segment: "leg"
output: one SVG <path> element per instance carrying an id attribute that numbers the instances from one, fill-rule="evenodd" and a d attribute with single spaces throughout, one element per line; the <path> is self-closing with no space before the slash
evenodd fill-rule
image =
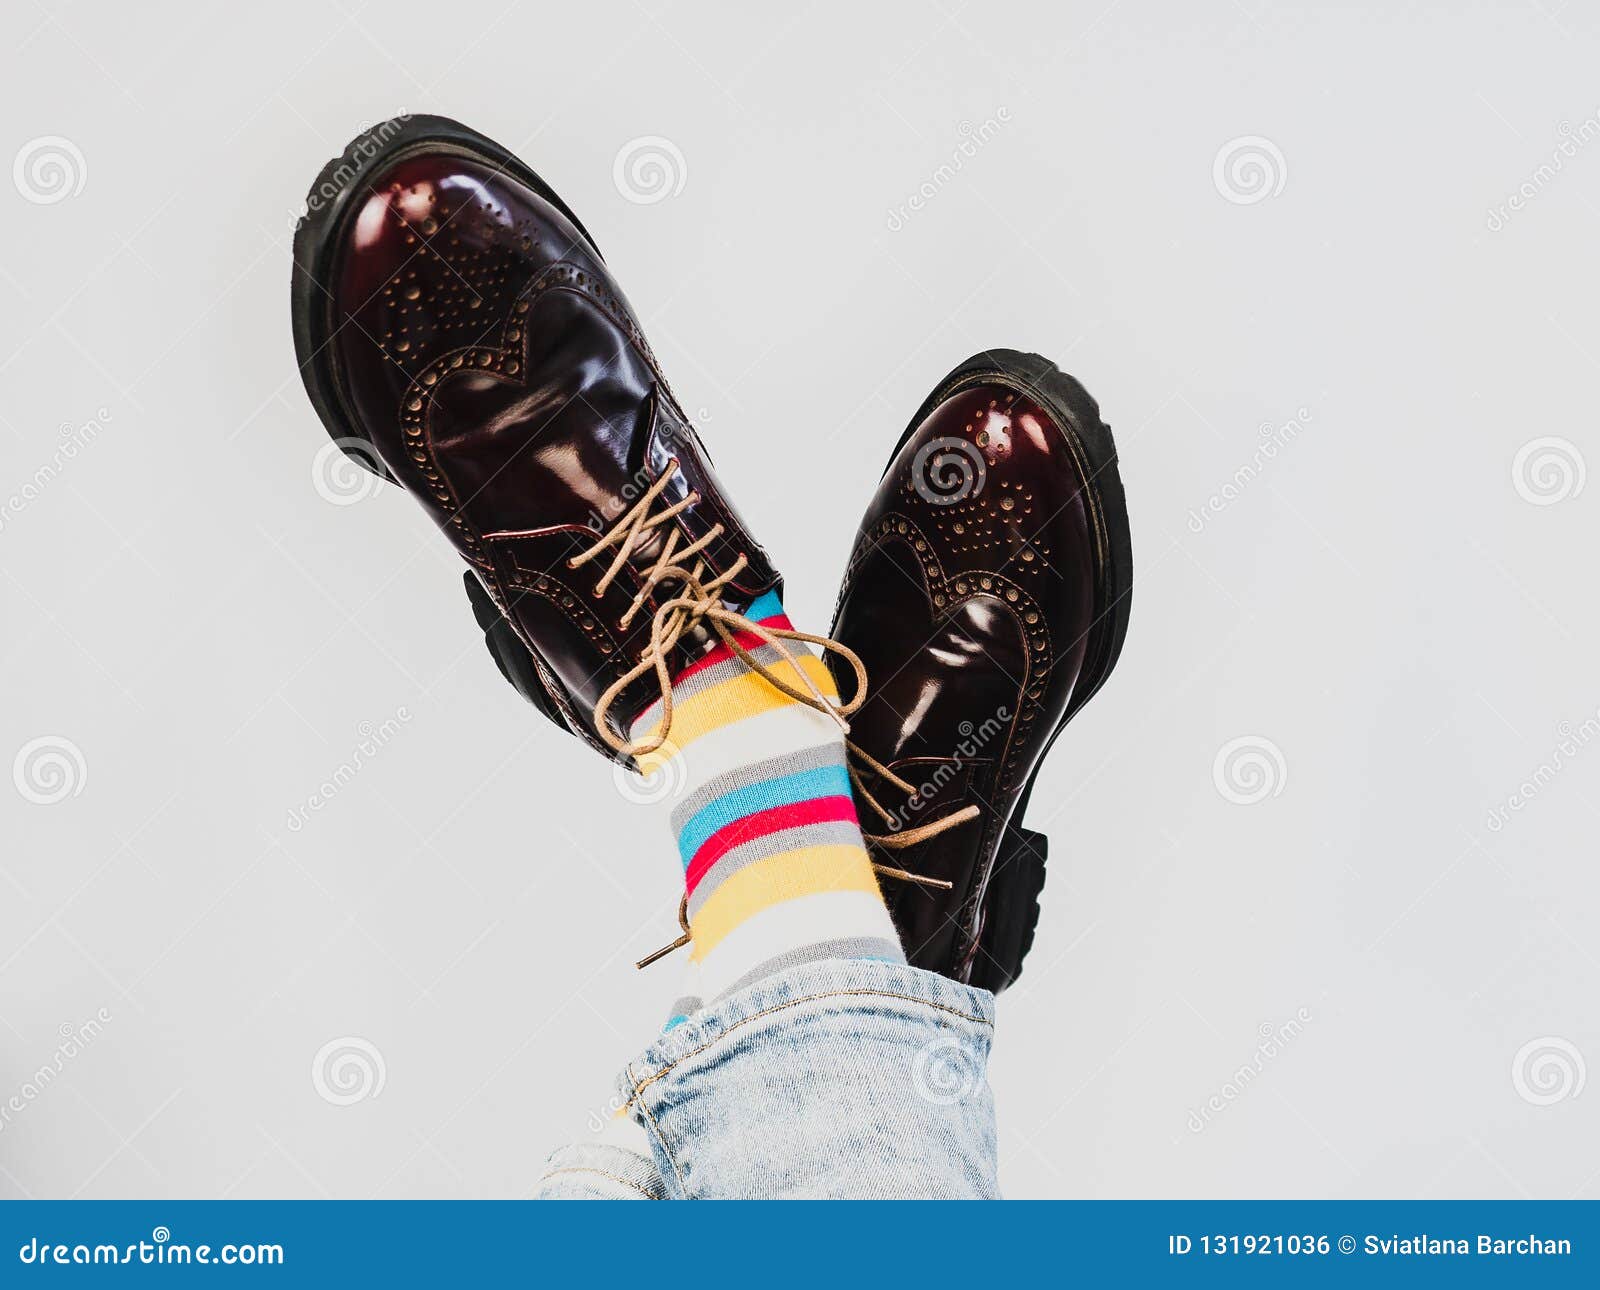
<path id="1" fill-rule="evenodd" d="M 901 964 L 831 958 L 783 969 L 699 1011 L 668 1031 L 623 1073 L 618 1090 L 628 1114 L 648 1132 L 659 1172 L 673 1192 L 688 1198 L 984 1198 L 997 1196 L 995 1113 L 985 1073 L 993 1026 L 993 998 L 986 992 Z"/>
<path id="2" fill-rule="evenodd" d="M 624 1073 L 618 1092 L 627 1114 L 648 1132 L 662 1179 L 684 1197 L 979 1197 L 996 1195 L 993 1105 L 984 1076 L 994 1017 L 987 993 L 908 966 L 882 900 L 852 802 L 844 739 L 832 717 L 784 693 L 809 681 L 836 705 L 834 682 L 815 657 L 775 658 L 766 645 L 755 656 L 774 676 L 760 675 L 726 646 L 673 680 L 670 746 L 640 758 L 649 770 L 670 763 L 682 790 L 664 810 L 683 865 L 689 933 L 689 980 L 661 1038 Z M 635 723 L 634 738 L 646 743 L 658 734 L 663 713 L 652 707 Z M 757 622 L 771 629 L 790 629 L 775 598 Z"/>

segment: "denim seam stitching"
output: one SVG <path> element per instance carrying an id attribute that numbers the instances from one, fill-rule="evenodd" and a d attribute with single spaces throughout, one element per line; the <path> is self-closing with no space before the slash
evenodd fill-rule
<path id="1" fill-rule="evenodd" d="M 641 1098 L 638 1105 L 642 1113 L 649 1122 L 650 1129 L 662 1151 L 671 1166 L 678 1183 L 680 1196 L 688 1197 L 688 1189 L 671 1146 L 667 1142 L 665 1134 L 645 1102 Z M 635 1097 L 642 1089 L 642 1085 L 636 1090 Z"/>
<path id="2" fill-rule="evenodd" d="M 648 1127 L 654 1139 L 671 1166 L 678 1184 L 679 1194 L 687 1198 L 688 1189 L 674 1154 L 653 1114 L 640 1096 L 646 1084 L 635 1082 L 630 1061 L 625 1069 L 625 1073 L 630 1083 L 634 1083 L 634 1094 L 622 1109 L 625 1113 L 636 1101 L 642 1114 L 648 1122 Z"/>
<path id="3" fill-rule="evenodd" d="M 584 1166 L 582 1167 L 564 1167 L 546 1172 L 540 1179 L 541 1185 L 550 1179 L 560 1175 L 586 1173 L 609 1179 L 635 1191 L 648 1200 L 658 1199 L 638 1184 L 619 1175 L 592 1167 Z"/>
<path id="4" fill-rule="evenodd" d="M 634 1093 L 624 1110 L 636 1101 L 654 1126 L 654 1119 L 641 1099 L 642 1092 L 651 1084 L 662 1078 L 679 1064 L 706 1051 L 746 1024 L 783 1010 L 807 1003 L 835 997 L 882 997 L 900 1000 L 947 1013 L 982 1026 L 992 1028 L 992 1022 L 946 1005 L 890 991 L 870 989 L 848 989 L 831 991 L 806 996 L 770 1006 L 732 1023 L 711 1039 L 670 1062 L 635 1085 Z"/>

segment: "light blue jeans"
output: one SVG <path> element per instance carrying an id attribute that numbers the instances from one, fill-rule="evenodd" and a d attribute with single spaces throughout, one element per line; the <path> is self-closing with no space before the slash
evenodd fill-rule
<path id="1" fill-rule="evenodd" d="M 668 1030 L 622 1072 L 617 1087 L 618 1120 L 632 1122 L 554 1152 L 539 1185 L 539 1197 L 577 1199 L 790 1198 L 987 1198 L 997 1196 L 995 1114 L 986 1072 L 993 1030 L 994 996 L 918 969 L 875 961 L 830 960 L 797 966 L 761 980 Z"/>

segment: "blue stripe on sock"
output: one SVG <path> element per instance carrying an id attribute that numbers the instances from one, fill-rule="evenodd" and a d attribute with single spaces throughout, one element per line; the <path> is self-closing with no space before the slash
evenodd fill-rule
<path id="1" fill-rule="evenodd" d="M 770 590 L 756 598 L 745 612 L 744 616 L 756 622 L 784 613 L 780 597 L 775 590 Z"/>
<path id="2" fill-rule="evenodd" d="M 685 869 L 698 849 L 716 832 L 730 824 L 760 811 L 825 797 L 849 796 L 851 791 L 848 772 L 844 765 L 832 765 L 762 781 L 731 791 L 705 806 L 685 823 L 677 841 Z"/>

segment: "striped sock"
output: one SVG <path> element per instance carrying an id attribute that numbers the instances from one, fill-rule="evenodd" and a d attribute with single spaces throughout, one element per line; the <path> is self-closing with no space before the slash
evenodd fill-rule
<path id="1" fill-rule="evenodd" d="M 667 1028 L 697 1009 L 769 974 L 809 961 L 833 958 L 875 959 L 906 962 L 866 853 L 851 794 L 842 733 L 836 721 L 776 689 L 723 645 L 675 677 L 669 744 L 638 759 L 645 774 L 670 773 L 678 790 L 666 805 L 684 868 L 690 933 L 690 980 Z M 776 649 L 749 635 L 736 638 L 761 664 L 799 690 L 805 685 Z M 788 646 L 814 685 L 830 698 L 838 697 L 827 667 L 803 646 Z M 768 593 L 753 604 L 747 616 L 764 627 L 791 627 L 776 593 Z M 660 727 L 659 702 L 636 721 L 631 737 L 644 741 Z"/>

